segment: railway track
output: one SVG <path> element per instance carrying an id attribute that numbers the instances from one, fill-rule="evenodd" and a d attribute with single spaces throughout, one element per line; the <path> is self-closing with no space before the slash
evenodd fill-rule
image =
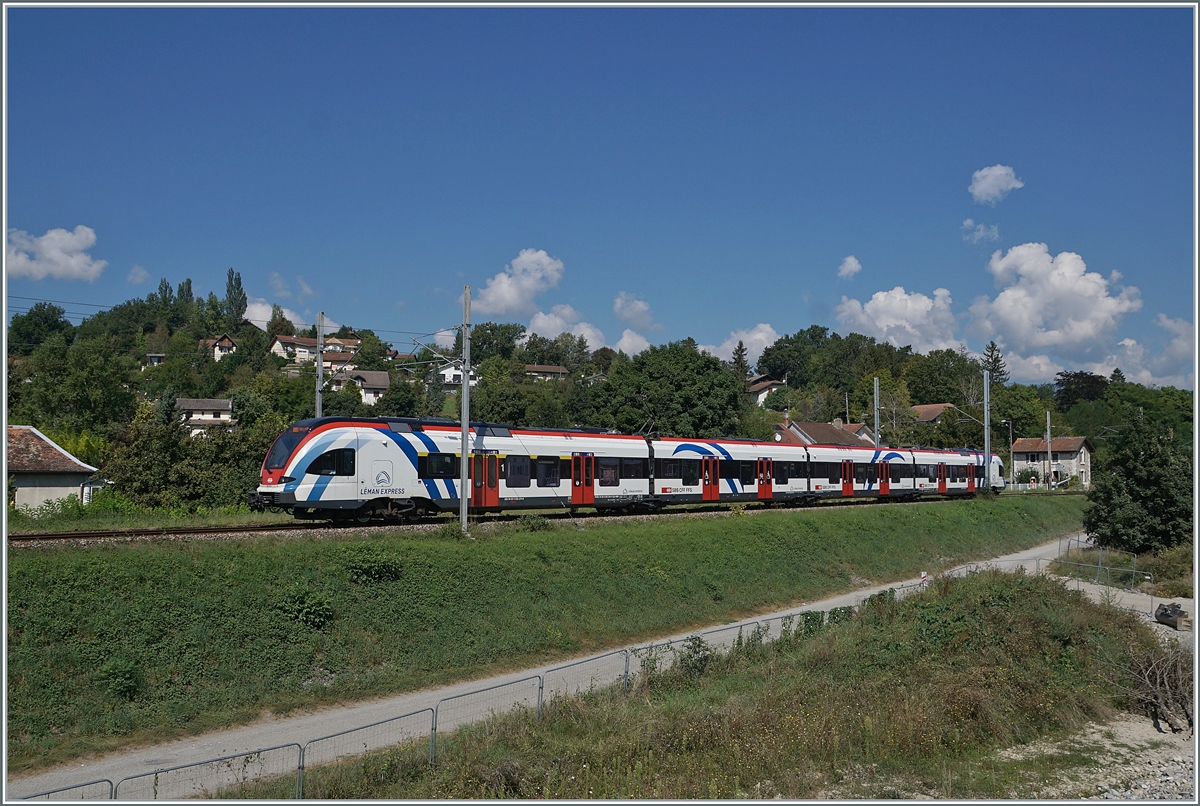
<path id="1" fill-rule="evenodd" d="M 299 531 L 338 530 L 350 528 L 375 530 L 384 529 L 421 531 L 433 525 L 449 523 L 455 519 L 442 515 L 410 519 L 404 522 L 302 521 L 215 526 L 130 528 L 124 529 L 54 532 L 32 532 L 7 535 L 10 547 L 70 541 L 82 542 L 189 538 L 200 538 L 223 535 Z M 663 512 L 622 515 L 596 511 L 576 512 L 565 510 L 547 512 L 491 514 L 486 516 L 485 523 L 502 523 L 515 521 L 525 514 L 535 514 L 554 520 L 589 520 L 599 518 L 621 519 L 630 517 L 649 518 L 728 513 L 733 508 L 745 504 L 678 507 Z M 828 500 L 807 508 L 811 510 L 830 509 L 848 506 L 934 504 L 957 500 L 952 498 L 933 498 L 909 501 L 884 501 L 872 498 Z M 768 507 L 751 505 L 749 511 L 769 511 L 794 507 Z"/>

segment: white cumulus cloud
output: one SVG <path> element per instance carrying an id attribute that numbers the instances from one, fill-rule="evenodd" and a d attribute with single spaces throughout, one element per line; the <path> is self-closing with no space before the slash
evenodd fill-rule
<path id="1" fill-rule="evenodd" d="M 842 260 L 837 272 L 839 278 L 849 278 L 861 271 L 862 267 L 860 261 L 853 255 L 849 255 Z"/>
<path id="2" fill-rule="evenodd" d="M 635 295 L 622 291 L 614 300 L 613 309 L 614 315 L 619 319 L 629 324 L 634 328 L 647 329 L 653 325 L 653 316 L 648 302 L 638 299 Z"/>
<path id="3" fill-rule="evenodd" d="M 1029 243 L 1013 247 L 1005 254 L 995 251 L 987 267 L 999 285 L 1006 286 L 993 300 L 981 296 L 969 309 L 974 318 L 973 329 L 986 340 L 996 337 L 1020 355 L 1053 354 L 1059 358 L 1078 363 L 1103 355 L 1124 314 L 1141 309 L 1142 304 L 1137 287 L 1127 286 L 1114 296 L 1110 292 L 1110 281 L 1095 272 L 1088 272 L 1081 256 L 1070 251 L 1051 256 L 1045 243 Z"/>
<path id="4" fill-rule="evenodd" d="M 758 323 L 753 328 L 736 330 L 732 331 L 727 339 L 718 346 L 708 345 L 699 345 L 698 349 L 727 361 L 732 359 L 737 343 L 741 340 L 747 351 L 747 361 L 752 366 L 756 363 L 764 349 L 778 340 L 780 336 L 769 323 Z"/>
<path id="5" fill-rule="evenodd" d="M 952 298 L 948 289 L 936 288 L 932 298 L 918 292 L 909 293 L 900 285 L 888 291 L 877 292 L 865 303 L 844 296 L 836 309 L 838 321 L 855 331 L 899 347 L 911 345 L 915 351 L 923 353 L 939 349 L 956 349 L 960 343 L 954 334 L 956 321 L 951 309 Z"/>
<path id="6" fill-rule="evenodd" d="M 560 304 L 552 307 L 549 313 L 539 311 L 534 314 L 527 329 L 528 334 L 536 334 L 545 338 L 552 339 L 564 332 L 577 336 L 583 336 L 587 341 L 590 349 L 594 350 L 605 345 L 604 335 L 600 329 L 590 323 L 581 321 L 581 316 L 571 305 Z"/>
<path id="7" fill-rule="evenodd" d="M 435 344 L 444 349 L 453 348 L 456 340 L 456 331 L 453 329 L 445 329 L 437 332 L 433 334 Z"/>
<path id="8" fill-rule="evenodd" d="M 86 251 L 95 245 L 97 238 L 93 229 L 79 224 L 72 232 L 59 228 L 50 229 L 44 235 L 35 237 L 24 231 L 15 229 L 8 229 L 6 247 L 6 270 L 9 277 L 26 277 L 37 280 L 49 277 L 64 280 L 84 280 L 91 282 L 98 278 L 107 265 L 107 261 L 93 259 Z"/>
<path id="9" fill-rule="evenodd" d="M 484 315 L 529 315 L 538 309 L 533 299 L 536 295 L 557 285 L 563 274 L 564 264 L 559 260 L 549 256 L 545 250 L 523 249 L 513 261 L 501 272 L 489 279 L 472 306 L 474 311 Z"/>
<path id="10" fill-rule="evenodd" d="M 272 315 L 273 307 L 271 303 L 261 298 L 254 298 L 248 301 L 246 312 L 243 316 L 257 327 L 265 331 Z M 302 315 L 284 306 L 282 309 L 286 318 L 298 328 L 303 328 L 308 326 Z M 326 331 L 335 332 L 341 327 L 326 317 L 325 322 Z"/>
<path id="11" fill-rule="evenodd" d="M 996 241 L 1000 238 L 998 230 L 998 225 L 987 225 L 980 223 L 978 224 L 969 218 L 963 221 L 961 228 L 963 232 L 963 240 L 973 243 L 979 243 L 982 241 Z"/>
<path id="12" fill-rule="evenodd" d="M 1120 368 L 1126 379 L 1145 385 L 1170 386 L 1190 389 L 1194 387 L 1195 369 L 1193 348 L 1195 341 L 1194 324 L 1186 320 L 1170 318 L 1160 313 L 1154 323 L 1169 333 L 1171 338 L 1165 347 L 1148 347 L 1131 338 L 1121 340 L 1114 351 L 1102 360 L 1086 367 L 1088 371 L 1109 376 L 1114 368 Z"/>
<path id="13" fill-rule="evenodd" d="M 1010 191 L 1023 187 L 1024 183 L 1016 177 L 1012 167 L 997 164 L 974 172 L 971 184 L 968 189 L 977 203 L 994 205 L 998 201 L 1002 200 Z"/>
<path id="14" fill-rule="evenodd" d="M 1058 372 L 1064 371 L 1065 367 L 1043 354 L 1028 357 L 1024 357 L 1012 352 L 1004 352 L 1003 357 L 1007 371 L 1013 381 L 1025 383 L 1043 383 L 1053 379 Z"/>
<path id="15" fill-rule="evenodd" d="M 630 356 L 636 355 L 651 346 L 648 340 L 633 330 L 628 328 L 623 331 L 622 336 L 613 348 Z"/>
<path id="16" fill-rule="evenodd" d="M 129 272 L 127 276 L 127 281 L 128 283 L 137 285 L 145 282 L 149 279 L 149 274 L 144 268 L 139 265 L 134 265 Z"/>

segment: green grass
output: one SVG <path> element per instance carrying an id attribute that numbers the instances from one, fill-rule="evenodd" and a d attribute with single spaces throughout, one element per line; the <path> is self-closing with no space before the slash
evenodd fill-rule
<path id="1" fill-rule="evenodd" d="M 292 522 L 291 516 L 281 513 L 254 513 L 245 505 L 201 509 L 195 511 L 181 507 L 177 509 L 163 509 L 140 506 L 109 490 L 98 491 L 92 502 L 85 506 L 74 496 L 44 504 L 38 507 L 7 508 L 7 530 L 11 534 L 145 528 L 232 525 L 255 523 Z"/>
<path id="2" fill-rule="evenodd" d="M 474 531 L 479 540 L 450 540 L 453 530 L 295 539 L 273 538 L 227 542 L 179 542 L 10 550 L 8 557 L 8 746 L 10 771 L 36 768 L 85 754 L 253 720 L 263 713 L 368 698 L 532 665 L 729 620 L 850 589 L 852 576 L 883 583 L 1017 550 L 1079 527 L 1082 498 L 1002 499 L 961 501 L 933 506 L 883 506 L 765 512 L 746 517 L 694 517 L 610 523 L 587 521 L 535 532 L 524 522 Z"/>
<path id="3" fill-rule="evenodd" d="M 995 751 L 1046 737 L 1062 738 L 1089 720 L 1107 718 L 1121 704 L 1115 689 L 1104 680 L 1104 657 L 1120 657 L 1125 646 L 1154 643 L 1153 635 L 1132 615 L 1088 603 L 1082 595 L 1046 578 L 990 571 L 956 579 L 938 578 L 928 591 L 897 601 L 874 601 L 853 618 L 807 638 L 793 633 L 767 646 L 747 646 L 711 660 L 697 677 L 693 663 L 639 676 L 628 696 L 616 689 L 550 702 L 540 722 L 529 712 L 510 713 L 438 738 L 438 764 L 430 769 L 424 741 L 305 772 L 305 797 L 318 799 L 619 798 L 1029 798 L 1052 777 L 1069 781 L 1072 770 L 1097 763 L 1096 748 L 1077 745 L 1063 754 L 1006 757 Z M 291 796 L 293 779 L 251 784 L 230 795 L 274 798 Z"/>

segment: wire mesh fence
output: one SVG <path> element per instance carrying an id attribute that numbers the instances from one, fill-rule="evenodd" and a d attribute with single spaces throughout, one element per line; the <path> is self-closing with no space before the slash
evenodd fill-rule
<path id="1" fill-rule="evenodd" d="M 85 783 L 61 788 L 44 792 L 24 798 L 26 800 L 63 801 L 103 800 L 112 798 L 114 785 L 110 779 L 100 779 Z"/>
<path id="2" fill-rule="evenodd" d="M 540 716 L 543 678 L 538 674 L 517 680 L 441 699 L 435 706 L 430 745 L 430 762 L 434 763 L 436 758 L 437 731 L 449 731 L 458 726 L 481 720 L 494 715 L 499 715 L 518 708 L 522 708 Z"/>
<path id="3" fill-rule="evenodd" d="M 426 708 L 418 711 L 383 720 L 367 725 L 310 740 L 302 746 L 297 777 L 297 797 L 303 797 L 304 787 L 304 769 L 309 766 L 334 764 L 345 758 L 357 756 L 375 750 L 421 740 L 427 743 L 432 743 L 434 709 Z"/>
<path id="4" fill-rule="evenodd" d="M 542 700 L 544 705 L 556 697 L 567 696 L 577 696 L 583 693 L 618 685 L 624 689 L 628 689 L 628 677 L 630 670 L 630 654 L 628 650 L 623 649 L 560 666 L 543 673 L 543 687 Z"/>
<path id="5" fill-rule="evenodd" d="M 248 785 L 270 779 L 298 775 L 301 745 L 293 743 L 153 771 L 120 779 L 114 787 L 113 798 L 124 801 L 178 800 L 193 798 L 240 797 Z"/>

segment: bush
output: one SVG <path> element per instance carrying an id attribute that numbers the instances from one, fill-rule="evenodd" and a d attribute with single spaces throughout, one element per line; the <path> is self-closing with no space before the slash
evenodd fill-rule
<path id="1" fill-rule="evenodd" d="M 276 607 L 284 616 L 314 630 L 319 630 L 334 617 L 332 603 L 328 596 L 305 588 L 296 588 L 286 592 Z"/>

